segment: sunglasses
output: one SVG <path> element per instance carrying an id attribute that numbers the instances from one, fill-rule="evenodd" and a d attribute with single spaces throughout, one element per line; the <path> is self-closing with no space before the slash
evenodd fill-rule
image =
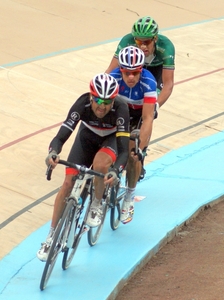
<path id="1" fill-rule="evenodd" d="M 136 76 L 140 74 L 141 72 L 141 70 L 134 71 L 130 71 L 126 69 L 122 69 L 122 67 L 120 70 L 124 75 L 129 76 L 131 75 Z"/>
<path id="2" fill-rule="evenodd" d="M 95 103 L 96 102 L 98 105 L 105 104 L 103 105 L 108 105 L 112 104 L 113 100 L 111 99 L 100 99 L 102 98 L 92 96 L 92 101 L 93 99 Z"/>
<path id="3" fill-rule="evenodd" d="M 149 45 L 153 42 L 154 38 L 146 40 L 140 40 L 136 38 L 135 37 L 135 42 L 138 46 L 142 46 L 143 45 L 148 46 Z"/>

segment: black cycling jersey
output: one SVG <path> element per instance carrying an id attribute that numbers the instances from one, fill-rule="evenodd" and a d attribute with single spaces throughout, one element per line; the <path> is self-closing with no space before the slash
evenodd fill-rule
<path id="1" fill-rule="evenodd" d="M 115 98 L 113 106 L 109 112 L 101 119 L 96 116 L 93 111 L 91 107 L 90 98 L 90 93 L 85 93 L 77 99 L 70 109 L 66 119 L 63 123 L 58 132 L 51 142 L 49 147 L 49 151 L 55 150 L 58 154 L 61 152 L 63 144 L 67 141 L 79 122 L 80 121 L 92 134 L 93 139 L 95 135 L 100 137 L 105 140 L 112 135 L 116 136 L 117 148 L 118 155 L 114 167 L 120 170 L 121 166 L 125 166 L 128 156 L 128 149 L 130 133 L 129 132 L 129 113 L 127 104 L 119 97 Z M 88 149 L 84 149 L 84 155 L 88 155 Z"/>

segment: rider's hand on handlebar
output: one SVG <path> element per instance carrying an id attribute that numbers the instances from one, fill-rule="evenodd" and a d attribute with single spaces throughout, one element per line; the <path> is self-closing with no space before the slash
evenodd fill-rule
<path id="1" fill-rule="evenodd" d="M 109 172 L 105 174 L 104 180 L 104 184 L 109 184 L 111 186 L 117 185 L 119 181 L 119 177 L 118 179 L 117 174 L 115 170 L 111 169 L 110 171 L 109 169 Z"/>
<path id="2" fill-rule="evenodd" d="M 137 152 L 138 153 L 136 153 L 134 148 L 131 149 L 131 154 L 132 158 L 136 161 L 139 160 L 140 162 L 143 158 L 143 153 L 141 149 L 139 147 Z"/>
<path id="3" fill-rule="evenodd" d="M 154 118 L 155 120 L 158 116 L 158 112 L 160 107 L 158 102 L 156 102 L 154 110 Z"/>
<path id="4" fill-rule="evenodd" d="M 52 150 L 54 151 L 51 151 L 48 155 L 45 160 L 45 162 L 47 166 L 51 165 L 53 169 L 54 168 L 55 168 L 60 158 L 57 154 L 56 151 Z"/>

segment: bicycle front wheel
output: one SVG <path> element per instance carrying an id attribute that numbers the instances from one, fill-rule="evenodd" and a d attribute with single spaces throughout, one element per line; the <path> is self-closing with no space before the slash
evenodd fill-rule
<path id="1" fill-rule="evenodd" d="M 94 246 L 97 242 L 99 238 L 102 231 L 106 215 L 108 207 L 108 206 L 106 203 L 103 207 L 103 214 L 102 218 L 101 223 L 99 226 L 95 227 L 90 227 L 90 228 L 87 235 L 88 242 L 90 246 Z"/>
<path id="2" fill-rule="evenodd" d="M 54 234 L 52 244 L 49 253 L 48 258 L 45 265 L 40 284 L 40 289 L 43 290 L 46 288 L 47 284 L 52 272 L 59 254 L 62 251 L 66 244 L 67 239 L 71 224 L 70 219 L 71 219 L 71 215 L 74 214 L 75 210 L 74 202 L 73 201 L 69 201 L 66 205 L 65 209 L 61 218 L 58 224 Z"/>
<path id="3" fill-rule="evenodd" d="M 87 201 L 88 196 L 89 194 L 88 189 L 90 182 L 90 180 L 88 180 L 81 194 L 81 197 L 83 202 L 82 207 L 76 210 L 76 215 L 75 213 L 72 219 L 72 222 L 75 222 L 74 235 L 74 240 L 73 244 L 71 248 L 66 247 L 64 253 L 62 263 L 62 267 L 64 271 L 68 268 L 72 261 L 77 249 L 83 233 L 84 233 L 88 230 L 87 229 L 85 225 L 85 221 L 87 217 L 88 209 L 85 212 L 84 220 L 80 221 L 82 213 L 84 209 L 84 206 Z"/>
<path id="4" fill-rule="evenodd" d="M 74 232 L 74 240 L 72 248 L 67 247 L 64 249 L 64 253 L 62 262 L 62 266 L 63 270 L 66 270 L 69 266 L 70 265 L 78 247 L 81 237 L 81 233 L 83 229 L 83 226 L 79 224 L 78 223 L 78 219 L 76 219 L 75 223 L 76 221 Z"/>

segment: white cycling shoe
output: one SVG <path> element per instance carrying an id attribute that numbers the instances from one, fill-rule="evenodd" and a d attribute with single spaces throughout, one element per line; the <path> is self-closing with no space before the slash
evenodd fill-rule
<path id="1" fill-rule="evenodd" d="M 41 248 L 38 250 L 36 254 L 38 259 L 43 262 L 46 262 L 49 254 L 50 248 L 52 241 L 52 237 L 51 237 L 46 240 L 46 241 L 41 244 Z"/>
<path id="2" fill-rule="evenodd" d="M 90 210 L 87 217 L 86 224 L 87 225 L 90 227 L 96 227 L 100 225 L 102 220 L 103 211 L 102 210 L 102 205 L 95 207 L 90 207 Z"/>
<path id="3" fill-rule="evenodd" d="M 124 224 L 131 222 L 133 218 L 134 210 L 134 201 L 126 201 L 124 200 L 122 205 L 121 212 L 120 221 Z"/>

